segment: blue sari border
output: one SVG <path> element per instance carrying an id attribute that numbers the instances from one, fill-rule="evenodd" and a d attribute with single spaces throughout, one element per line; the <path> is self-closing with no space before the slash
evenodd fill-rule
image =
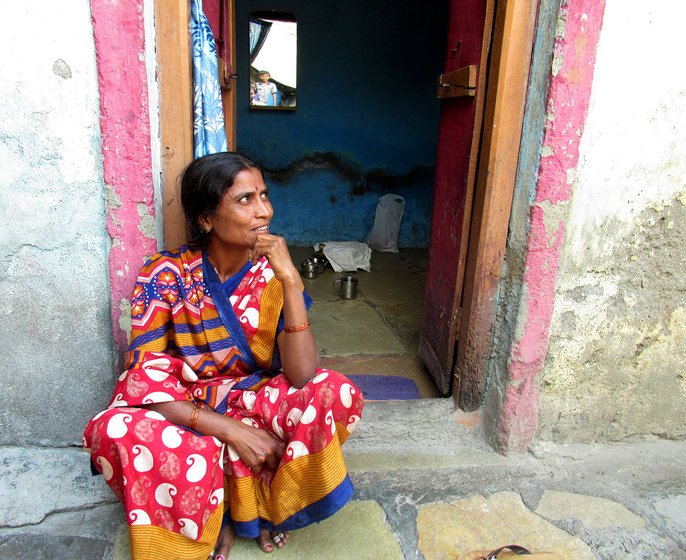
<path id="1" fill-rule="evenodd" d="M 239 321 L 229 301 L 229 297 L 252 266 L 249 260 L 242 269 L 229 279 L 222 285 L 217 273 L 204 252 L 203 253 L 203 265 L 204 277 L 209 289 L 222 322 L 228 333 L 232 337 L 241 353 L 244 361 L 251 370 L 257 369 L 257 363 L 248 342 L 245 337 Z"/>
<path id="2" fill-rule="evenodd" d="M 290 531 L 305 527 L 314 523 L 318 523 L 333 515 L 349 502 L 354 492 L 353 484 L 347 473 L 344 480 L 330 493 L 316 502 L 304 508 L 278 525 L 260 518 L 245 522 L 232 522 L 237 536 L 248 538 L 258 538 L 261 529 L 266 529 L 270 531 Z"/>

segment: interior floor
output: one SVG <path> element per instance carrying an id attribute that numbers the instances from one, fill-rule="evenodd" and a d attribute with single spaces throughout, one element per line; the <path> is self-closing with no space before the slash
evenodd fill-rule
<path id="1" fill-rule="evenodd" d="M 321 355 L 321 365 L 348 374 L 398 376 L 414 380 L 421 398 L 431 398 L 440 396 L 431 377 L 418 356 L 420 320 L 428 257 L 428 249 L 401 249 L 399 253 L 372 252 L 370 272 L 360 270 L 353 274 L 359 279 L 356 299 L 342 299 L 339 295 L 339 284 L 334 285 L 335 280 L 344 275 L 328 268 L 314 279 L 303 278 L 303 283 L 314 301 L 310 314 L 313 330 Z M 314 253 L 312 247 L 290 247 L 291 255 L 296 266 Z"/>

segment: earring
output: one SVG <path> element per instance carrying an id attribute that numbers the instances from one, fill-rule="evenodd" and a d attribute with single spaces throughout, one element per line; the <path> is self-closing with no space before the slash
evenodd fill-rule
<path id="1" fill-rule="evenodd" d="M 203 231 L 207 234 L 209 234 L 211 232 L 212 228 L 210 225 L 205 225 L 203 229 Z"/>

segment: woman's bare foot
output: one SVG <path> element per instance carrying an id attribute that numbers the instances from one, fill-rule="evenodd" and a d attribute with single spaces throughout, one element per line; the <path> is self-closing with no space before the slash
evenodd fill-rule
<path id="1" fill-rule="evenodd" d="M 265 529 L 260 530 L 260 535 L 256 540 L 262 552 L 271 553 L 275 545 L 278 548 L 283 548 L 289 540 L 289 533 L 284 531 L 280 532 L 270 532 Z"/>
<path id="2" fill-rule="evenodd" d="M 229 553 L 234 541 L 234 532 L 230 523 L 222 527 L 213 552 L 209 558 L 216 560 L 227 560 Z"/>

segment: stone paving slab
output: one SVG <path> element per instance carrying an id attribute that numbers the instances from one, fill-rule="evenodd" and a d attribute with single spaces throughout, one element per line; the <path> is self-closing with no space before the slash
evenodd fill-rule
<path id="1" fill-rule="evenodd" d="M 536 509 L 536 513 L 550 520 L 560 520 L 568 518 L 573 518 L 582 522 L 586 527 L 593 528 L 614 527 L 624 527 L 632 529 L 640 529 L 646 527 L 646 520 L 619 503 L 598 497 L 572 493 L 546 490 Z"/>
<path id="2" fill-rule="evenodd" d="M 113 500 L 112 493 L 100 477 L 92 477 L 89 467 L 89 456 L 84 450 L 67 448 L 53 449 L 8 447 L 0 449 L 0 527 L 14 527 L 38 523 L 53 511 L 75 509 Z M 45 500 L 39 495 L 49 489 L 51 500 Z M 41 473 L 39 485 L 36 473 Z"/>
<path id="3" fill-rule="evenodd" d="M 384 322 L 380 316 L 365 302 L 351 299 L 343 304 L 324 302 L 317 303 L 316 310 L 311 313 L 313 333 L 322 356 L 328 356 L 358 354 L 405 354 L 405 348 L 393 332 Z"/>
<path id="4" fill-rule="evenodd" d="M 402 260 L 399 253 L 382 252 L 378 251 L 372 251 L 371 260 L 371 272 L 386 271 L 404 271 L 408 270 L 408 264 Z"/>
<path id="5" fill-rule="evenodd" d="M 316 310 L 321 303 L 326 302 L 335 302 L 348 303 L 341 299 L 339 293 L 339 284 L 334 285 L 334 281 L 342 276 L 351 274 L 359 278 L 359 273 L 337 273 L 332 270 L 328 269 L 313 279 L 302 278 L 304 287 L 315 302 L 315 306 L 312 310 Z M 362 299 L 362 293 L 358 291 L 358 298 Z"/>
<path id="6" fill-rule="evenodd" d="M 106 543 L 96 539 L 73 536 L 33 535 L 18 534 L 0 537 L 0 557 L 4 560 L 35 560 L 36 558 L 56 560 L 77 560 L 93 558 L 102 558 L 106 549 Z"/>
<path id="7" fill-rule="evenodd" d="M 287 546 L 282 549 L 276 549 L 268 556 L 260 550 L 254 540 L 238 538 L 235 542 L 229 557 L 244 560 L 264 560 L 268 558 L 286 560 L 403 560 L 403 555 L 380 506 L 375 501 L 352 501 L 332 517 L 318 524 L 293 532 Z M 125 529 L 119 532 L 115 545 L 114 560 L 130 560 L 128 535 Z"/>
<path id="8" fill-rule="evenodd" d="M 592 550 L 581 540 L 558 528 L 527 509 L 519 495 L 513 492 L 499 492 L 487 498 L 477 495 L 447 504 L 433 504 L 421 507 L 417 520 L 418 547 L 426 560 L 443 560 L 454 559 L 471 550 L 492 549 L 508 544 L 519 544 L 531 550 L 555 552 L 567 560 L 596 560 Z"/>
<path id="9" fill-rule="evenodd" d="M 374 272 L 367 280 L 360 274 L 359 286 L 368 300 L 375 304 L 421 303 L 424 296 L 425 273 L 412 271 Z"/>
<path id="10" fill-rule="evenodd" d="M 409 303 L 403 303 L 381 304 L 375 306 L 376 311 L 381 315 L 384 320 L 394 331 L 405 347 L 408 355 L 417 358 L 419 354 L 420 337 L 419 328 L 422 318 L 422 302 L 411 302 Z M 426 375 L 430 377 L 427 370 Z"/>

